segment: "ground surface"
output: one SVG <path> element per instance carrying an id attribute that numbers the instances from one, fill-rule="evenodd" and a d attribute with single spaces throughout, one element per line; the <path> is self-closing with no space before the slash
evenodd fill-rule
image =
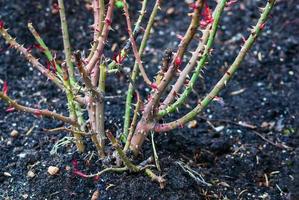
<path id="1" fill-rule="evenodd" d="M 42 128 L 54 128 L 63 124 L 47 120 L 41 120 L 33 116 L 14 112 L 10 113 L 6 112 L 6 106 L 0 101 L 0 199 L 89 199 L 94 191 L 98 188 L 100 192 L 100 199 L 269 199 L 298 199 L 299 150 L 298 114 L 299 110 L 299 58 L 296 54 L 299 50 L 299 2 L 280 0 L 277 4 L 269 24 L 234 79 L 221 94 L 225 104 L 221 105 L 215 102 L 197 119 L 198 127 L 179 129 L 165 135 L 155 136 L 163 174 L 167 180 L 167 187 L 162 190 L 142 174 L 106 174 L 98 181 L 82 178 L 74 175 L 72 161 L 77 160 L 80 170 L 90 174 L 101 170 L 100 162 L 92 155 L 93 147 L 85 155 L 78 155 L 73 145 L 69 144 L 58 149 L 55 155 L 50 154 L 56 141 L 64 137 L 65 133 L 53 134 L 45 133 Z M 63 111 L 67 108 L 62 93 L 30 67 L 16 52 L 8 48 L 0 38 L 1 51 L 0 58 L 0 81 L 8 80 L 9 94 L 24 104 Z M 247 27 L 253 24 L 258 16 L 257 6 L 262 6 L 264 1 L 240 1 L 230 10 L 226 11 L 215 46 L 214 57 L 205 71 L 207 78 L 197 84 L 193 100 L 205 94 L 223 73 L 226 65 L 232 62 L 242 42 L 241 35 L 248 36 Z M 36 26 L 51 49 L 62 50 L 62 44 L 59 28 L 59 17 L 51 12 L 51 1 L 3 0 L 0 3 L 0 17 L 10 29 L 10 33 L 27 46 L 35 43 L 26 28 L 27 21 L 32 21 Z M 174 48 L 178 41 L 175 34 L 183 34 L 189 20 L 185 15 L 189 12 L 185 1 L 170 1 L 162 5 L 162 12 L 159 16 L 160 21 L 155 24 L 154 32 L 145 56 L 145 61 L 150 71 L 155 71 L 165 48 Z M 83 1 L 67 1 L 67 6 L 73 49 L 87 50 L 92 33 L 88 27 L 92 22 L 91 13 L 86 10 Z M 127 83 L 122 75 L 108 79 L 108 95 L 121 95 L 107 102 L 107 127 L 121 127 L 123 111 L 125 90 Z M 109 46 L 120 41 L 123 34 L 120 30 L 124 20 L 118 11 L 117 21 L 114 25 L 115 30 L 109 42 Z M 188 164 L 192 169 L 199 173 L 210 186 L 197 182 L 177 164 L 178 161 Z M 59 167 L 61 171 L 55 176 L 47 175 L 47 168 L 52 165 Z M 144 157 L 151 155 L 150 142 L 145 145 Z M 16 129 L 20 134 L 13 138 L 10 133 Z M 36 175 L 30 178 L 27 171 L 32 171 Z M 190 106 L 194 105 L 195 101 L 190 100 Z M 191 108 L 184 108 L 181 113 L 185 112 Z M 281 148 L 282 144 L 291 148 Z"/>

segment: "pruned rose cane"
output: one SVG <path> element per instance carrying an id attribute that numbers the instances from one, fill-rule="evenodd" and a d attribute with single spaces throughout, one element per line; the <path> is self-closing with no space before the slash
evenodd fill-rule
<path id="1" fill-rule="evenodd" d="M 58 0 L 57 11 L 60 15 L 61 29 L 63 38 L 65 61 L 59 65 L 56 58 L 31 23 L 27 25 L 37 43 L 27 48 L 17 42 L 9 33 L 4 22 L 0 20 L 0 34 L 8 44 L 22 54 L 32 66 L 38 70 L 64 93 L 68 104 L 69 116 L 65 116 L 49 110 L 28 107 L 20 104 L 9 96 L 8 83 L 4 82 L 2 91 L 0 93 L 0 98 L 8 104 L 7 112 L 20 111 L 30 113 L 38 117 L 47 117 L 69 124 L 71 128 L 64 128 L 72 133 L 75 139 L 78 152 L 84 152 L 85 146 L 84 137 L 90 137 L 98 152 L 99 157 L 103 159 L 107 156 L 107 138 L 115 149 L 122 166 L 107 168 L 91 176 L 77 170 L 76 174 L 86 178 L 97 176 L 109 171 L 120 172 L 126 171 L 137 172 L 143 172 L 164 187 L 166 181 L 163 177 L 155 175 L 152 170 L 133 163 L 126 154 L 130 149 L 137 155 L 141 150 L 144 142 L 149 132 L 166 132 L 181 127 L 198 115 L 214 100 L 221 101 L 222 99 L 219 95 L 220 91 L 226 86 L 240 66 L 246 55 L 261 34 L 266 25 L 266 22 L 276 0 L 268 0 L 257 23 L 252 29 L 235 59 L 222 77 L 211 90 L 191 111 L 171 122 L 161 123 L 161 119 L 171 113 L 176 113 L 188 99 L 196 83 L 207 63 L 212 58 L 212 49 L 215 37 L 220 23 L 224 8 L 236 4 L 237 0 L 219 0 L 214 10 L 209 6 L 209 0 L 196 0 L 188 6 L 191 11 L 190 18 L 190 23 L 184 35 L 179 37 L 181 43 L 173 50 L 166 50 L 162 60 L 162 65 L 154 80 L 150 79 L 141 59 L 145 56 L 145 50 L 157 15 L 163 4 L 162 0 L 156 0 L 154 6 L 151 10 L 148 21 L 143 20 L 148 10 L 150 11 L 147 0 L 143 0 L 139 15 L 135 24 L 129 13 L 129 8 L 126 0 L 122 0 L 122 7 L 115 1 L 93 0 L 92 4 L 94 20 L 93 28 L 94 32 L 91 50 L 85 58 L 80 51 L 72 51 L 63 0 Z M 105 98 L 106 78 L 122 70 L 125 61 L 130 55 L 130 49 L 135 60 L 129 79 L 125 108 L 124 125 L 120 140 L 113 135 L 105 126 Z M 126 25 L 129 40 L 120 51 L 111 58 L 107 58 L 105 53 L 108 49 L 106 45 L 115 22 L 113 20 L 113 14 L 117 8 L 122 8 Z M 143 99 L 136 89 L 135 84 L 140 74 L 150 91 L 148 97 Z M 197 46 L 190 57 L 186 56 L 190 43 L 201 30 L 201 39 L 197 42 Z M 48 60 L 45 66 L 31 53 L 32 48 L 38 49 Z M 134 93 L 137 98 L 135 108 L 133 112 L 133 99 Z M 137 37 L 141 37 L 141 42 L 137 43 Z M 170 92 L 166 89 L 172 86 Z M 78 81 L 80 79 L 83 85 Z"/>

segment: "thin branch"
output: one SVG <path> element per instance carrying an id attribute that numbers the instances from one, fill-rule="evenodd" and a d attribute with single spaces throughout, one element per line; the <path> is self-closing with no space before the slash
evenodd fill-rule
<path id="1" fill-rule="evenodd" d="M 111 62 L 108 66 L 109 71 L 110 70 L 114 70 L 116 66 L 121 64 L 124 59 L 126 58 L 128 50 L 129 50 L 130 46 L 130 40 L 128 40 L 125 45 L 120 52 L 116 57 L 116 59 Z M 142 3 L 142 7 L 140 11 L 139 12 L 140 14 L 136 23 L 133 31 L 133 35 L 135 39 L 135 41 L 137 37 L 142 30 L 142 29 L 140 25 L 146 12 L 146 10 L 147 0 L 143 0 Z M 117 69 L 116 71 L 118 71 Z"/>
<path id="2" fill-rule="evenodd" d="M 202 56 L 203 55 L 200 55 L 204 50 L 208 40 L 210 32 L 211 27 L 210 23 L 203 32 L 202 38 L 201 38 L 199 42 L 196 50 L 192 54 L 192 56 L 187 65 L 184 69 L 180 74 L 177 81 L 176 82 L 173 86 L 172 89 L 167 96 L 163 102 L 159 109 L 162 110 L 166 108 L 170 103 L 172 103 L 176 96 L 176 95 L 173 94 L 179 94 L 179 92 L 182 87 L 185 83 L 188 75 L 194 68 L 197 62 L 198 58 Z"/>
<path id="3" fill-rule="evenodd" d="M 118 142 L 111 132 L 108 132 L 107 135 L 108 138 L 112 144 L 112 145 L 116 150 L 118 154 L 124 163 L 132 172 L 137 172 L 141 170 L 129 160 L 129 159 L 121 148 Z"/>
<path id="4" fill-rule="evenodd" d="M 28 28 L 36 40 L 43 50 L 43 52 L 49 61 L 51 65 L 53 65 L 54 68 L 57 69 L 58 74 L 61 75 L 62 75 L 62 70 L 59 64 L 56 63 L 56 61 L 53 56 L 51 52 L 45 43 L 36 30 L 33 26 L 32 23 L 28 23 Z"/>
<path id="5" fill-rule="evenodd" d="M 17 110 L 24 112 L 33 114 L 37 116 L 41 116 L 55 119 L 56 120 L 60 121 L 73 125 L 77 125 L 77 123 L 73 118 L 64 116 L 49 110 L 45 109 L 37 109 L 29 107 L 24 106 L 20 104 L 19 104 L 8 96 L 6 95 L 2 92 L 0 92 L 0 99 L 4 100 L 9 106 L 13 107 Z"/>
<path id="6" fill-rule="evenodd" d="M 96 133 L 88 133 L 81 131 L 76 131 L 70 128 L 64 127 L 57 127 L 59 128 L 47 129 L 42 129 L 45 131 L 51 133 L 55 132 L 59 132 L 59 134 L 62 130 L 63 131 L 69 132 L 75 134 L 73 133 L 79 134 L 83 136 L 91 136 L 95 134 Z"/>
<path id="7" fill-rule="evenodd" d="M 75 132 L 83 128 L 84 121 L 83 119 L 80 106 L 74 101 L 74 95 L 71 89 L 72 87 L 70 79 L 68 72 L 68 66 L 67 68 L 65 61 L 62 65 L 63 75 L 63 81 L 66 88 L 68 92 L 66 93 L 67 97 L 68 105 L 70 116 L 72 118 L 79 123 L 77 123 L 77 126 L 72 127 L 74 130 L 74 136 L 76 139 L 76 145 L 79 152 L 84 152 L 85 147 L 82 139 L 82 135 L 81 135 Z"/>
<path id="8" fill-rule="evenodd" d="M 111 28 L 112 18 L 114 7 L 114 0 L 110 0 L 107 12 L 103 29 L 102 34 L 101 33 L 97 39 L 98 45 L 93 55 L 89 61 L 85 68 L 89 74 L 93 70 L 96 64 L 100 58 L 103 52 L 108 35 Z"/>
<path id="9" fill-rule="evenodd" d="M 168 131 L 181 126 L 191 120 L 210 104 L 211 102 L 227 84 L 235 73 L 244 59 L 246 55 L 262 31 L 272 9 L 275 3 L 275 0 L 270 0 L 272 1 L 268 1 L 267 5 L 262 9 L 263 11 L 260 18 L 255 26 L 251 31 L 250 35 L 245 42 L 238 55 L 232 64 L 227 71 L 210 92 L 194 109 L 180 119 L 164 124 L 156 124 L 154 128 L 155 132 L 163 132 Z"/>
<path id="10" fill-rule="evenodd" d="M 73 85 L 76 81 L 75 82 L 74 68 L 71 57 L 71 48 L 69 36 L 68 27 L 66 19 L 65 11 L 64 2 L 63 0 L 58 0 L 59 8 L 60 19 L 61 23 L 61 27 L 63 38 L 64 51 L 66 59 L 67 66 L 68 68 L 68 72 L 70 79 L 70 84 Z"/>
<path id="11" fill-rule="evenodd" d="M 195 4 L 195 8 L 192 14 L 192 18 L 189 26 L 185 34 L 178 47 L 178 49 L 174 56 L 173 55 L 173 60 L 169 68 L 165 74 L 164 75 L 162 80 L 158 86 L 158 89 L 154 92 L 151 103 L 150 101 L 145 109 L 145 113 L 150 113 L 150 110 L 154 108 L 155 109 L 159 101 L 162 94 L 165 90 L 168 85 L 173 78 L 174 74 L 180 66 L 187 48 L 194 36 L 199 25 L 200 14 L 203 6 L 203 0 L 196 0 Z"/>
<path id="12" fill-rule="evenodd" d="M 133 118 L 130 126 L 130 130 L 125 144 L 124 151 L 126 152 L 129 148 L 131 140 L 135 130 L 138 118 L 139 111 L 142 103 L 140 96 L 141 95 L 137 92 L 136 91 L 137 100 L 134 112 Z"/>
<path id="13" fill-rule="evenodd" d="M 153 171 L 147 168 L 146 170 L 145 168 L 145 174 L 149 177 L 150 177 L 152 181 L 159 183 L 161 189 L 165 188 L 166 184 L 166 180 L 162 177 L 164 176 L 157 176 L 157 175 L 153 173 Z"/>
<path id="14" fill-rule="evenodd" d="M 136 61 L 138 64 L 139 70 L 146 84 L 148 84 L 150 87 L 152 84 L 152 83 L 149 79 L 146 73 L 143 65 L 141 59 L 140 55 L 137 49 L 137 45 L 133 35 L 133 31 L 132 30 L 130 17 L 128 9 L 127 1 L 125 0 L 123 0 L 124 6 L 123 5 L 124 14 L 126 18 L 127 27 L 129 36 L 133 51 Z"/>
<path id="15" fill-rule="evenodd" d="M 89 61 L 93 55 L 98 45 L 98 41 L 97 39 L 102 32 L 104 24 L 105 6 L 104 0 L 93 0 L 92 6 L 93 4 L 94 18 L 94 23 L 93 27 L 94 31 L 94 35 L 92 47 L 90 53 L 87 58 L 87 61 Z"/>
<path id="16" fill-rule="evenodd" d="M 103 100 L 101 101 L 96 102 L 96 111 L 95 115 L 96 121 L 96 125 L 97 139 L 99 143 L 101 151 L 101 155 L 103 156 L 105 155 L 104 151 L 105 141 L 105 124 L 104 126 L 105 119 L 104 102 Z M 101 93 L 105 93 L 106 81 L 106 66 L 104 63 L 100 65 L 100 72 L 99 85 L 98 87 Z"/>
<path id="17" fill-rule="evenodd" d="M 80 51 L 76 51 L 74 55 L 75 55 L 76 65 L 84 82 L 87 89 L 87 92 L 90 92 L 93 98 L 95 98 L 96 101 L 99 101 L 103 99 L 104 97 L 104 95 L 94 87 L 86 71 L 85 71 L 81 57 L 81 55 Z"/>
<path id="18" fill-rule="evenodd" d="M 228 0 L 221 0 L 220 2 L 219 0 L 215 10 L 213 18 L 213 22 L 207 42 L 202 56 L 198 63 L 194 73 L 193 74 L 187 86 L 184 91 L 177 100 L 176 102 L 169 106 L 165 109 L 158 112 L 158 116 L 161 117 L 169 113 L 176 111 L 187 99 L 192 90 L 193 89 L 196 82 L 199 77 L 201 71 L 206 64 L 206 63 L 211 52 L 211 49 L 217 32 L 220 19 L 227 1 Z M 172 93 L 169 95 L 178 94 L 176 93 Z M 164 102 L 167 104 L 168 106 L 168 102 Z M 176 91 L 171 91 L 174 92 Z"/>
<path id="19" fill-rule="evenodd" d="M 126 99 L 126 103 L 125 114 L 124 119 L 125 117 L 124 124 L 124 130 L 123 134 L 124 138 L 126 138 L 129 132 L 130 121 L 131 107 L 133 95 L 134 88 L 134 84 L 135 82 L 139 73 L 138 69 L 138 65 L 137 62 L 135 62 L 132 73 L 131 78 L 133 84 L 131 83 L 130 82 L 129 86 Z M 155 19 L 156 16 L 160 7 L 162 0 L 156 0 L 155 4 L 150 16 L 147 26 L 140 45 L 139 50 L 139 54 L 141 57 L 143 53 L 150 35 Z"/>
<path id="20" fill-rule="evenodd" d="M 104 173 L 111 172 L 115 172 L 119 173 L 124 172 L 129 170 L 128 167 L 124 166 L 126 167 L 119 167 L 121 168 L 113 167 L 107 168 L 102 170 L 102 171 L 99 172 L 94 174 L 86 175 L 86 178 L 91 178 L 96 176 L 100 176 L 104 174 Z"/>
<path id="21" fill-rule="evenodd" d="M 154 156 L 155 164 L 159 172 L 160 171 L 161 171 L 160 163 L 159 162 L 159 158 L 157 152 L 155 143 L 154 138 L 154 134 L 156 133 L 152 132 L 151 133 L 151 140 L 153 152 Z"/>
<path id="22" fill-rule="evenodd" d="M 11 35 L 3 28 L 0 28 L 0 33 L 2 36 L 10 46 L 10 47 L 14 48 L 22 54 L 32 65 L 34 67 L 38 70 L 45 76 L 49 79 L 53 81 L 60 89 L 64 91 L 64 87 L 60 80 L 57 78 L 55 74 L 48 70 L 39 62 L 37 58 L 35 58 L 32 54 L 28 52 L 28 50 L 21 45 L 17 43 L 15 39 L 13 39 Z"/>

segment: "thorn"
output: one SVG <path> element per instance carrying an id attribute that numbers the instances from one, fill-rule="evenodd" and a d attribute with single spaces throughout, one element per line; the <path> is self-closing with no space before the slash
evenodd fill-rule
<path id="1" fill-rule="evenodd" d="M 260 23 L 259 27 L 262 31 L 265 27 L 265 22 L 261 24 Z"/>
<path id="2" fill-rule="evenodd" d="M 233 5 L 238 1 L 236 0 L 231 0 L 225 4 L 227 5 L 225 6 L 229 7 Z"/>
<path id="3" fill-rule="evenodd" d="M 7 108 L 6 111 L 7 112 L 11 112 L 15 111 L 15 108 L 11 106 Z"/>
<path id="4" fill-rule="evenodd" d="M 184 36 L 179 34 L 176 35 L 176 36 L 179 40 L 183 40 L 184 38 Z"/>
<path id="5" fill-rule="evenodd" d="M 242 40 L 245 45 L 246 41 L 246 40 L 244 36 L 242 34 Z"/>

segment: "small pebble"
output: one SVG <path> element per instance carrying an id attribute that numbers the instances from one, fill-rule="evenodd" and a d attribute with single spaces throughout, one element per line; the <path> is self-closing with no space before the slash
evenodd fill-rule
<path id="1" fill-rule="evenodd" d="M 171 15 L 175 12 L 175 8 L 173 7 L 171 7 L 167 9 L 166 13 L 167 15 Z"/>
<path id="2" fill-rule="evenodd" d="M 52 176 L 56 175 L 59 171 L 59 168 L 55 166 L 49 166 L 48 171 L 48 173 Z"/>
<path id="3" fill-rule="evenodd" d="M 16 137 L 17 137 L 19 133 L 18 132 L 17 130 L 13 130 L 10 134 L 10 136 L 15 138 Z"/>
<path id="4" fill-rule="evenodd" d="M 95 191 L 92 196 L 91 199 L 91 200 L 95 200 L 99 199 L 99 197 L 100 193 L 98 189 L 96 190 Z"/>
<path id="5" fill-rule="evenodd" d="M 70 171 L 71 169 L 71 167 L 67 165 L 65 168 L 66 171 Z"/>
<path id="6" fill-rule="evenodd" d="M 27 177 L 31 178 L 35 177 L 35 173 L 31 170 L 30 169 L 27 173 Z"/>
<path id="7" fill-rule="evenodd" d="M 189 128 L 196 128 L 197 126 L 197 121 L 195 120 L 193 120 L 189 122 L 187 126 Z"/>
<path id="8" fill-rule="evenodd" d="M 21 196 L 25 199 L 26 199 L 30 196 L 28 194 L 24 194 Z"/>
<path id="9" fill-rule="evenodd" d="M 4 172 L 4 174 L 3 172 L 4 176 L 11 177 L 12 175 L 8 172 Z"/>

